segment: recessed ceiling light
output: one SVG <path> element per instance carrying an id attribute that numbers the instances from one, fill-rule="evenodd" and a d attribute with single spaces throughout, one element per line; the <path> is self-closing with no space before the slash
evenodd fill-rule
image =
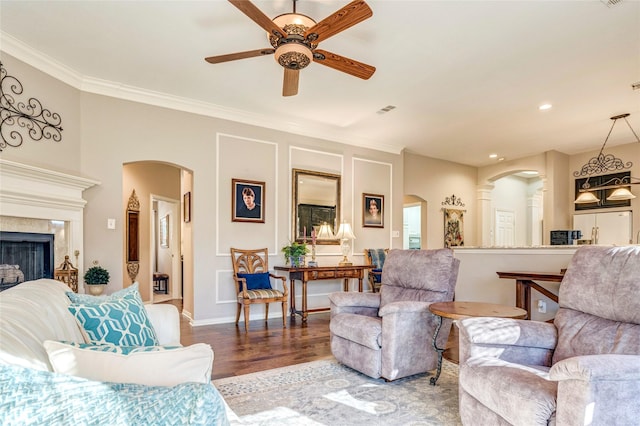
<path id="1" fill-rule="evenodd" d="M 539 106 L 539 110 L 547 110 L 552 108 L 552 105 L 550 104 L 543 104 Z"/>
<path id="2" fill-rule="evenodd" d="M 499 159 L 498 157 L 498 161 L 503 161 L 506 159 L 504 157 L 500 157 Z"/>
<path id="3" fill-rule="evenodd" d="M 498 155 L 496 154 L 490 154 L 489 157 L 490 158 L 495 159 L 493 158 L 497 158 Z"/>

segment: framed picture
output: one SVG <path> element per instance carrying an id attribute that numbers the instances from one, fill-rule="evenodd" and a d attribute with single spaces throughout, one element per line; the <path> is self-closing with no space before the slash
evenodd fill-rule
<path id="1" fill-rule="evenodd" d="M 444 209 L 444 246 L 447 248 L 451 247 L 464 246 L 464 211 L 456 209 L 448 209 Z"/>
<path id="2" fill-rule="evenodd" d="M 169 214 L 167 214 L 167 215 L 161 218 L 160 221 L 160 227 L 159 231 L 160 237 L 160 246 L 163 248 L 168 248 L 169 246 Z"/>
<path id="3" fill-rule="evenodd" d="M 237 222 L 248 222 L 265 223 L 264 215 L 265 203 L 265 182 L 236 179 L 232 179 L 232 221 Z"/>
<path id="4" fill-rule="evenodd" d="M 362 207 L 363 217 L 362 222 L 364 227 L 384 228 L 384 195 L 370 194 L 363 193 L 363 202 Z"/>
<path id="5" fill-rule="evenodd" d="M 190 192 L 186 192 L 183 196 L 183 212 L 184 222 L 188 224 L 191 220 L 191 194 Z"/>

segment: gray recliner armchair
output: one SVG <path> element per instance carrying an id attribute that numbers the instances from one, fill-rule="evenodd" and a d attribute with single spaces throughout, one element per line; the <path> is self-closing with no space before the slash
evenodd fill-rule
<path id="1" fill-rule="evenodd" d="M 438 355 L 431 345 L 438 320 L 428 309 L 431 303 L 453 300 L 460 260 L 454 258 L 451 249 L 433 250 L 389 250 L 382 272 L 382 284 L 379 293 L 365 293 L 347 292 L 333 293 L 329 296 L 331 309 L 330 336 L 332 353 L 338 361 L 370 377 L 392 380 L 436 369 Z M 443 347 L 447 340 L 451 322 L 445 322 L 438 338 L 439 347 Z"/>
<path id="2" fill-rule="evenodd" d="M 553 323 L 493 318 L 470 318 L 459 321 L 460 346 L 459 405 L 462 422 L 466 425 L 640 425 L 640 246 L 618 247 L 583 246 L 576 251 L 560 285 L 559 308 Z"/>

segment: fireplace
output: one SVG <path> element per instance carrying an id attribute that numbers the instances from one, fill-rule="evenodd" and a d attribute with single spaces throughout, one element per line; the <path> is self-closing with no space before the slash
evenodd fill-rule
<path id="1" fill-rule="evenodd" d="M 3 234 L 0 264 L 19 265 L 25 280 L 47 277 L 53 278 L 55 266 L 61 264 L 67 255 L 75 259 L 75 265 L 79 266 L 81 276 L 84 262 L 83 243 L 83 210 L 86 202 L 83 198 L 83 191 L 100 183 L 98 181 L 57 171 L 19 163 L 0 158 L 0 228 Z M 17 260 L 14 253 L 21 251 L 20 244 L 26 244 L 29 248 L 24 251 L 37 253 L 38 260 Z M 5 270 L 5 275 L 19 275 L 15 270 L 9 273 Z M 9 234 L 20 234 L 20 237 L 12 239 Z M 6 232 L 8 239 L 3 238 Z"/>
<path id="2" fill-rule="evenodd" d="M 23 281 L 45 278 L 53 278 L 54 268 L 54 234 L 49 234 L 22 232 L 2 232 L 0 234 L 0 291 L 13 286 Z"/>

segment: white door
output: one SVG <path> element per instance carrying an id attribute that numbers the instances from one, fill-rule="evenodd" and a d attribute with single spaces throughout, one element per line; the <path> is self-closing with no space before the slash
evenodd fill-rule
<path id="1" fill-rule="evenodd" d="M 497 209 L 495 217 L 496 228 L 495 237 L 495 246 L 504 247 L 511 247 L 515 246 L 515 212 L 508 210 L 501 210 Z"/>

